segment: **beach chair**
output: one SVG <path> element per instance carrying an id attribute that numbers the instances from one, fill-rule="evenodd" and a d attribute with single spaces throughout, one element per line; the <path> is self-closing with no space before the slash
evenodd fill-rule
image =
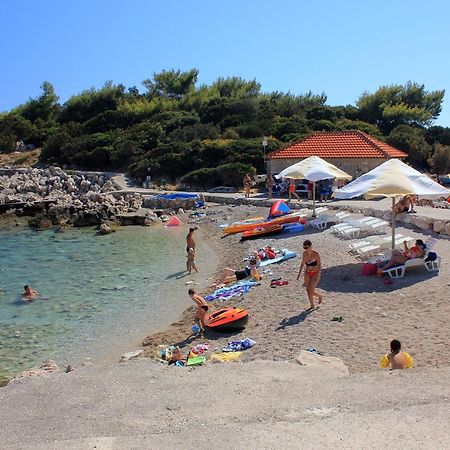
<path id="1" fill-rule="evenodd" d="M 404 265 L 393 267 L 383 271 L 383 273 L 387 273 L 391 278 L 395 279 L 404 277 L 407 268 L 416 267 L 425 267 L 428 272 L 434 272 L 439 271 L 441 262 L 441 258 L 439 255 L 434 261 L 426 261 L 428 254 L 432 249 L 436 243 L 437 239 L 430 237 L 425 242 L 426 247 L 424 256 L 421 258 L 415 258 L 407 260 Z"/>
<path id="2" fill-rule="evenodd" d="M 308 225 L 309 225 L 320 230 L 322 230 L 326 229 L 328 223 L 328 219 L 327 216 L 324 215 L 323 217 L 319 217 L 308 221 Z"/>
<path id="3" fill-rule="evenodd" d="M 370 263 L 377 264 L 389 261 L 391 254 L 392 239 L 391 236 L 372 236 L 367 238 L 370 244 L 358 248 L 353 252 L 357 255 L 356 257 L 361 260 L 365 260 Z M 403 242 L 409 242 L 415 239 L 414 238 L 400 234 L 395 237 L 394 248 L 403 245 Z"/>
<path id="4" fill-rule="evenodd" d="M 344 211 L 340 211 L 328 217 L 328 222 L 331 223 L 335 223 L 337 224 L 342 222 L 347 218 L 355 217 L 354 216 L 354 215 L 350 213 Z"/>
<path id="5" fill-rule="evenodd" d="M 362 220 L 355 224 L 348 227 L 341 228 L 337 230 L 338 237 L 347 238 L 358 238 L 361 233 L 368 234 L 376 233 L 379 234 L 384 233 L 389 223 L 385 221 L 380 219 L 372 218 L 370 219 Z"/>

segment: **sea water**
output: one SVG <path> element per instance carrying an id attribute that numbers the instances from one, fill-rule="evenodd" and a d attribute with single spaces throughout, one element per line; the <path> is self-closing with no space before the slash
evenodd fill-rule
<path id="1" fill-rule="evenodd" d="M 198 283 L 200 290 L 218 266 L 216 256 L 199 235 L 196 262 L 200 269 L 200 274 L 186 275 L 185 239 L 187 227 L 121 227 L 114 233 L 104 236 L 96 236 L 94 229 L 78 228 L 59 232 L 52 230 L 37 232 L 24 227 L 11 227 L 3 224 L 0 228 L 0 375 L 12 376 L 18 372 L 32 367 L 46 359 L 54 359 L 59 365 L 78 364 L 90 359 L 93 363 L 105 361 L 112 356 L 117 359 L 123 351 L 134 350 L 144 335 L 165 327 L 177 318 L 184 309 L 192 303 L 187 294 L 190 282 Z M 20 295 L 27 283 L 41 293 L 33 302 L 25 303 Z"/>

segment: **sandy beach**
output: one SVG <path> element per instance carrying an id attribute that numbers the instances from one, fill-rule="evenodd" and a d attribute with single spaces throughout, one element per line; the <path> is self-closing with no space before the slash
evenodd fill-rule
<path id="1" fill-rule="evenodd" d="M 238 306 L 248 309 L 250 317 L 247 328 L 239 334 L 221 335 L 208 331 L 203 338 L 190 337 L 195 307 L 188 308 L 169 328 L 144 338 L 146 358 L 107 365 L 78 367 L 72 372 L 16 380 L 0 391 L 0 422 L 0 441 L 5 449 L 69 448 L 74 449 L 208 448 L 241 449 L 309 448 L 313 449 L 342 448 L 432 449 L 449 447 L 450 352 L 447 322 L 450 308 L 447 300 L 450 281 L 448 264 L 444 257 L 439 275 L 432 275 L 423 269 L 411 270 L 405 278 L 387 286 L 376 276 L 361 276 L 361 265 L 347 251 L 350 241 L 338 239 L 329 232 L 307 230 L 295 236 L 240 242 L 240 235 L 224 237 L 219 225 L 241 219 L 266 214 L 266 208 L 250 206 L 210 206 L 208 215 L 198 222 L 197 240 L 206 239 L 220 256 L 221 266 L 244 267 L 243 257 L 266 244 L 299 252 L 298 257 L 270 267 L 272 276 L 265 272 L 260 284 L 241 297 L 225 302 L 210 302 L 211 310 L 225 306 Z M 251 337 L 257 344 L 242 354 L 241 363 L 207 363 L 201 367 L 178 368 L 162 363 L 153 357 L 159 345 L 179 344 L 184 354 L 196 344 L 210 342 L 212 351 L 219 350 L 230 340 Z M 304 239 L 310 239 L 321 255 L 323 268 L 321 284 L 325 300 L 320 307 L 310 312 L 302 283 L 296 279 Z M 390 371 L 379 368 L 379 359 L 385 353 L 392 338 L 400 339 L 404 347 L 415 359 L 415 369 Z M 326 356 L 339 357 L 348 366 L 349 374 L 326 366 L 312 367 L 299 365 L 294 359 L 301 351 L 313 347 Z M 441 255 L 449 255 L 450 240 L 439 239 L 434 249 Z M 427 237 L 410 229 L 399 227 L 398 232 L 414 237 Z M 270 279 L 282 277 L 289 284 L 270 288 Z M 210 279 L 206 284 L 194 285 L 200 293 L 207 294 Z M 336 316 L 344 318 L 341 322 L 330 320 Z M 11 414 L 22 419 L 11 421 Z"/>
<path id="2" fill-rule="evenodd" d="M 199 226 L 202 237 L 208 239 L 219 254 L 222 261 L 222 267 L 244 268 L 243 258 L 253 251 L 266 245 L 292 250 L 298 253 L 298 257 L 269 266 L 273 275 L 265 273 L 260 285 L 253 288 L 245 295 L 223 302 L 214 301 L 210 303 L 212 311 L 228 305 L 248 309 L 250 319 L 244 331 L 231 337 L 209 331 L 204 338 L 188 338 L 193 321 L 194 308 L 190 309 L 166 331 L 147 337 L 144 342 L 146 354 L 153 357 L 155 346 L 163 344 L 178 344 L 185 350 L 198 343 L 208 341 L 218 350 L 230 340 L 248 337 L 256 341 L 257 345 L 243 354 L 243 361 L 258 359 L 292 361 L 302 349 L 314 348 L 326 355 L 341 358 L 352 372 L 379 370 L 379 359 L 388 349 L 390 340 L 397 337 L 403 344 L 403 348 L 413 356 L 417 367 L 444 367 L 450 365 L 450 331 L 446 325 L 450 311 L 448 296 L 450 281 L 449 265 L 444 256 L 439 274 L 431 274 L 423 268 L 411 269 L 404 278 L 387 285 L 379 277 L 361 275 L 361 263 L 348 253 L 349 244 L 355 240 L 341 240 L 328 231 L 319 231 L 309 227 L 301 234 L 272 237 L 240 242 L 240 234 L 225 236 L 218 225 L 256 216 L 265 216 L 268 209 L 252 206 L 214 206 L 209 209 L 211 213 Z M 315 249 L 321 254 L 323 271 L 319 287 L 324 291 L 324 303 L 313 311 L 307 311 L 309 304 L 301 281 L 296 280 L 302 252 L 302 242 L 310 238 Z M 450 255 L 450 240 L 440 237 L 434 249 L 440 255 Z M 416 238 L 427 239 L 427 235 L 399 226 L 396 232 Z M 270 279 L 279 278 L 289 281 L 287 285 L 270 288 Z M 197 285 L 196 289 L 203 295 L 212 291 L 207 286 Z M 335 316 L 344 318 L 341 322 L 331 320 Z"/>

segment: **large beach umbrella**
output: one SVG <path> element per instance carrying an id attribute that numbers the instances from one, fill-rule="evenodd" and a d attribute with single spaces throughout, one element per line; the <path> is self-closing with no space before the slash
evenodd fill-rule
<path id="1" fill-rule="evenodd" d="M 307 179 L 313 183 L 313 218 L 315 215 L 315 183 L 318 181 L 328 179 L 351 180 L 352 176 L 330 163 L 317 156 L 311 156 L 286 168 L 274 177 L 278 178 L 301 179 Z"/>
<path id="2" fill-rule="evenodd" d="M 430 198 L 449 197 L 450 191 L 423 174 L 404 163 L 398 159 L 392 159 L 383 163 L 379 166 L 356 179 L 347 185 L 337 190 L 333 193 L 333 197 L 340 199 L 347 199 L 365 195 L 364 198 L 370 198 L 382 196 L 387 197 L 392 197 L 392 248 L 394 248 L 395 242 L 395 198 L 399 196 L 410 195 L 418 195 Z"/>

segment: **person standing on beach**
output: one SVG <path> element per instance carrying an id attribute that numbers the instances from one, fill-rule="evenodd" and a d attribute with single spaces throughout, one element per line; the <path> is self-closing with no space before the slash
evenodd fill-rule
<path id="1" fill-rule="evenodd" d="M 243 186 L 245 194 L 245 197 L 248 198 L 250 197 L 250 192 L 252 184 L 252 179 L 249 172 L 244 176 L 243 181 Z"/>
<path id="2" fill-rule="evenodd" d="M 195 251 L 193 248 L 189 248 L 188 250 L 187 259 L 186 270 L 188 271 L 188 275 L 190 275 L 192 270 L 193 268 L 197 274 L 198 273 L 198 269 L 195 262 Z"/>
<path id="3" fill-rule="evenodd" d="M 195 318 L 195 323 L 199 326 L 200 330 L 199 334 L 202 334 L 205 330 L 206 325 L 204 320 L 207 312 L 209 308 L 204 298 L 196 293 L 194 289 L 189 289 L 188 294 L 197 306 L 198 307 Z"/>
<path id="4" fill-rule="evenodd" d="M 321 261 L 320 254 L 316 251 L 312 249 L 312 244 L 310 240 L 305 240 L 303 244 L 303 255 L 299 271 L 296 279 L 299 280 L 302 270 L 305 269 L 304 280 L 304 284 L 310 304 L 310 309 L 314 309 L 314 297 L 317 297 L 319 306 L 322 302 L 322 295 L 315 291 L 320 280 L 321 270 Z"/>
<path id="5" fill-rule="evenodd" d="M 288 201 L 291 201 L 293 195 L 298 200 L 300 200 L 300 198 L 296 192 L 296 184 L 294 179 L 289 179 L 288 196 Z"/>
<path id="6" fill-rule="evenodd" d="M 274 179 L 273 178 L 271 174 L 268 174 L 267 177 L 266 182 L 266 186 L 268 193 L 268 198 L 271 199 L 272 199 L 273 193 L 273 188 L 275 185 Z"/>
<path id="7" fill-rule="evenodd" d="M 193 249 L 195 254 L 196 244 L 193 236 L 194 232 L 199 228 L 196 227 L 192 227 L 194 228 L 189 228 L 189 231 L 186 237 L 186 245 L 187 243 L 186 251 L 189 255 L 189 249 Z"/>

